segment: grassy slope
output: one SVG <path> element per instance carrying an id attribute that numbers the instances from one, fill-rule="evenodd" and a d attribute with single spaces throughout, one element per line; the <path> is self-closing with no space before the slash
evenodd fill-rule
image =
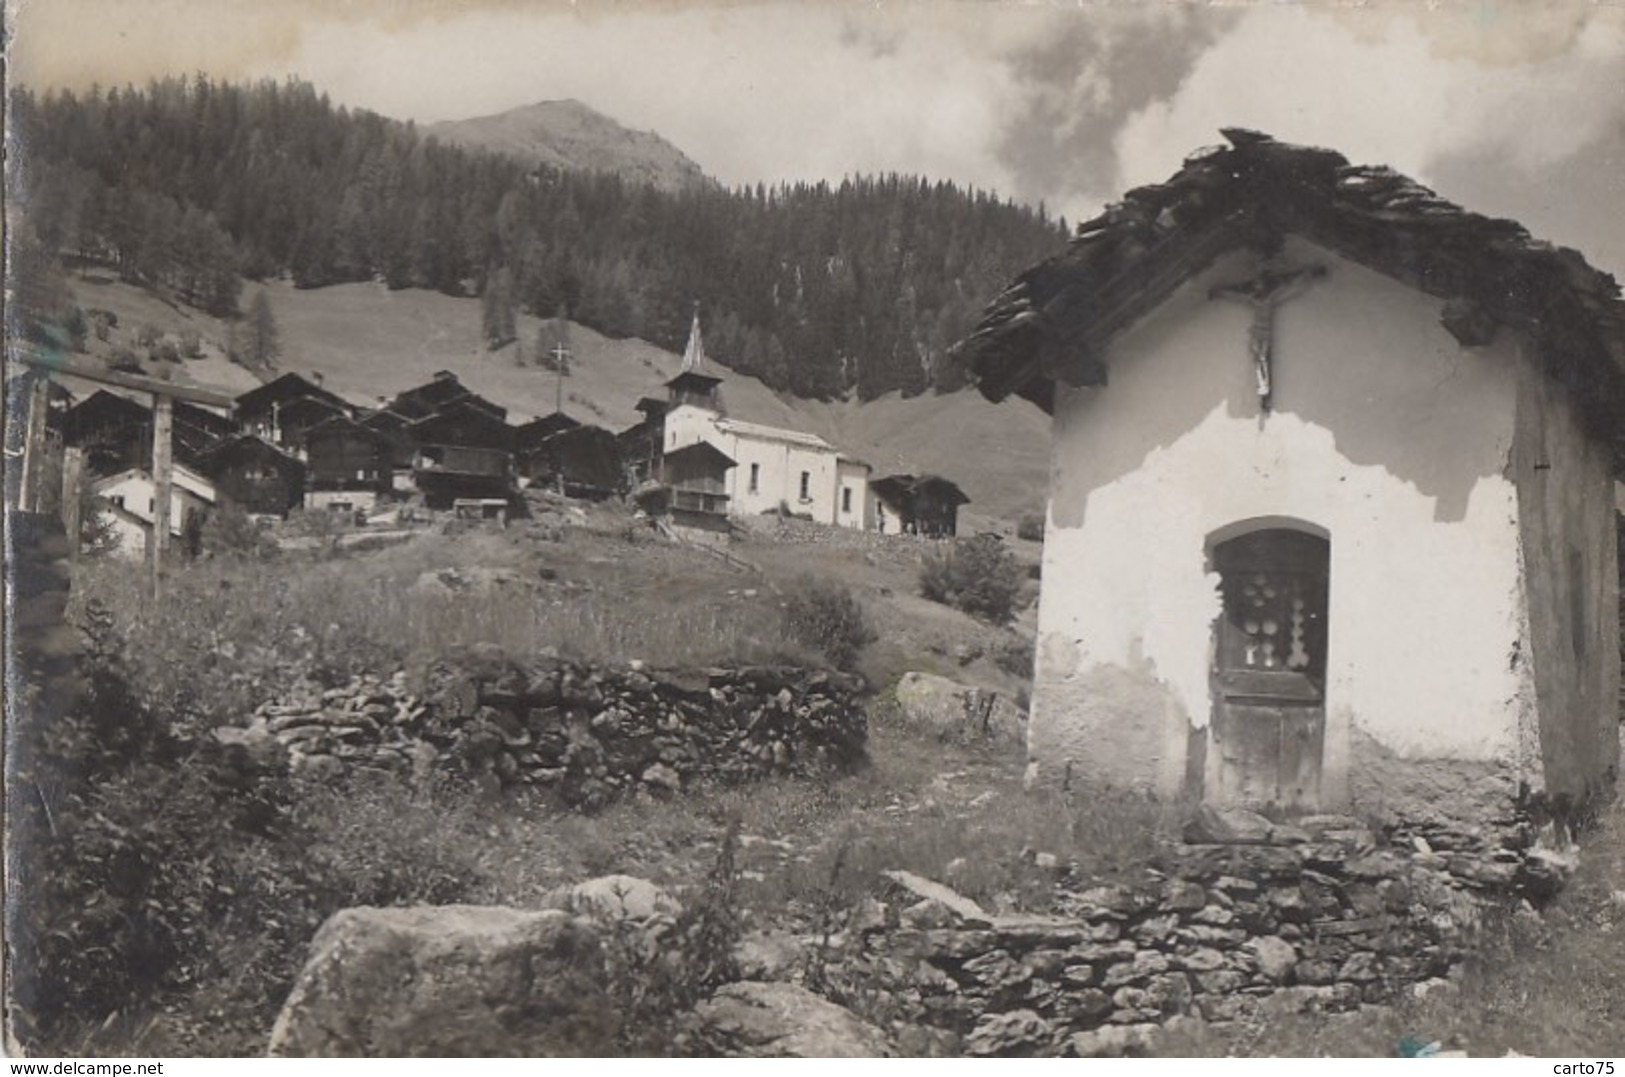
<path id="1" fill-rule="evenodd" d="M 479 340 L 479 302 L 422 290 L 391 291 L 379 284 L 351 284 L 301 291 L 282 281 L 264 284 L 282 335 L 281 371 L 320 372 L 327 387 L 362 405 L 428 380 L 436 370 L 453 370 L 468 386 L 509 408 L 512 423 L 553 411 L 557 381 L 548 371 L 515 363 L 517 349 L 533 362 L 541 319 L 520 317 L 520 342 L 491 353 Z M 1047 466 L 1047 419 L 1025 402 L 991 405 L 973 392 L 901 400 L 896 393 L 867 404 L 800 401 L 781 397 L 754 379 L 716 364 L 729 414 L 743 419 L 815 432 L 874 465 L 877 473 L 932 471 L 950 476 L 969 493 L 973 517 L 1010 519 L 1041 504 Z M 564 410 L 574 417 L 619 430 L 638 420 L 635 404 L 642 395 L 662 395 L 661 383 L 679 371 L 680 357 L 639 339 L 612 340 L 582 326 L 571 326 L 576 368 L 564 381 Z M 179 364 L 175 378 L 239 392 L 256 384 L 255 376 L 223 359 L 227 330 L 223 322 L 126 285 L 74 278 L 81 304 L 111 310 L 121 319 L 110 343 L 94 342 L 93 352 L 107 355 L 116 344 L 132 344 L 135 331 L 144 323 L 173 334 L 189 328 L 202 334 L 208 358 Z M 261 285 L 245 287 L 244 306 Z"/>
<path id="2" fill-rule="evenodd" d="M 269 641 L 256 617 L 269 616 L 283 637 L 301 627 L 306 638 L 336 640 L 345 659 L 364 660 L 368 641 L 437 653 L 451 642 L 499 641 L 527 648 L 553 643 L 597 657 L 641 655 L 654 661 L 712 661 L 748 646 L 773 648 L 779 593 L 808 569 L 847 583 L 865 603 L 881 637 L 863 663 L 882 682 L 903 668 L 930 669 L 1012 691 L 1017 684 L 984 657 L 961 670 L 950 656 L 958 643 L 995 647 L 1001 633 L 912 596 L 923 544 L 894 539 L 860 554 L 823 542 L 748 541 L 738 551 L 763 571 L 738 571 L 697 550 L 630 538 L 624 508 L 596 505 L 558 541 L 544 541 L 529 528 L 455 536 L 425 535 L 405 547 L 352 555 L 321 553 L 294 560 L 287 587 L 275 588 L 264 568 L 211 561 L 176 579 L 174 600 L 161 611 L 146 610 L 134 583 L 113 564 L 83 566 L 84 582 L 125 615 L 168 619 L 135 636 L 130 668 L 147 687 L 208 679 L 174 657 L 212 655 L 209 639 Z M 366 849 L 369 864 L 400 862 L 418 873 L 456 869 L 475 880 L 466 900 L 531 906 L 548 887 L 590 875 L 622 870 L 681 888 L 699 883 L 723 822 L 736 815 L 746 822 L 744 917 L 748 927 L 818 932 L 814 911 L 831 898 L 845 905 L 873 892 L 876 872 L 898 866 L 943 879 L 956 859 L 955 885 L 983 902 L 1044 910 L 1054 886 L 1020 851 L 1051 851 L 1105 876 L 1138 870 L 1153 834 L 1172 825 L 1157 804 L 1089 797 L 1081 811 L 1021 787 L 1021 746 L 973 747 L 940 743 L 881 705 L 872 715 L 872 769 L 829 783 L 778 781 L 658 803 L 628 802 L 596 817 L 556 816 L 535 806 L 442 802 L 390 787 L 311 810 L 328 825 L 316 844 L 341 859 Z M 1625 897 L 1625 818 L 1625 805 L 1616 804 L 1586 841 L 1579 875 L 1541 922 L 1520 918 L 1488 930 L 1483 953 L 1454 992 L 1336 1017 L 1307 1016 L 1176 1032 L 1160 1048 L 1167 1054 L 1387 1056 L 1405 1036 L 1465 1049 L 1476 1055 L 1618 1055 L 1625 1022 Z M 513 570 L 525 584 L 478 602 L 458 601 L 454 618 L 410 586 L 422 573 L 448 566 Z M 208 1047 L 233 1053 L 260 1052 L 265 1028 L 218 1032 Z M 161 1024 L 150 1044 L 113 1029 L 85 1050 L 121 1052 L 165 1046 Z"/>

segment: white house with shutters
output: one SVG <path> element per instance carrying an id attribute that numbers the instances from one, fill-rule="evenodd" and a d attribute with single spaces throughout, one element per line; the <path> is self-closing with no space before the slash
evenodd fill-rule
<path id="1" fill-rule="evenodd" d="M 667 383 L 669 408 L 665 412 L 662 451 L 668 453 L 704 441 L 736 462 L 727 474 L 728 512 L 734 516 L 754 516 L 781 510 L 816 522 L 862 530 L 871 526 L 870 465 L 845 454 L 829 442 L 814 434 L 735 419 L 724 414 L 718 389 L 721 379 L 705 373 L 700 329 L 697 316 L 685 352 L 682 371 Z"/>

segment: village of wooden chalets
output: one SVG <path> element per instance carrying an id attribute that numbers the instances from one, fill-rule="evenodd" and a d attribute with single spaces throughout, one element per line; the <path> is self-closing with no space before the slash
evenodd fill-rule
<path id="1" fill-rule="evenodd" d="M 1149 151 L 1126 132 L 1171 131 L 1208 69 L 1169 55 L 1147 68 L 1169 114 L 1123 113 L 1114 173 L 1070 157 L 1086 211 L 1069 224 L 1005 156 L 1017 195 L 898 172 L 725 185 L 664 139 L 565 99 L 449 122 L 403 123 L 302 81 L 169 77 L 114 89 L 33 75 L 8 90 L 6 388 L 6 1049 L 34 1057 L 1444 1057 L 1605 1058 L 1625 1051 L 1625 812 L 1619 797 L 1625 559 L 1625 333 L 1618 181 L 1585 187 L 1585 150 L 1570 150 L 1577 190 L 1612 190 L 1614 215 L 1575 237 L 1551 198 L 1526 202 L 1433 158 L 1302 120 L 1204 125 L 1202 140 Z M 1245 9 L 1185 29 L 1216 57 L 1290 15 Z M 1362 56 L 1386 39 L 1337 28 L 1331 38 Z M 748 5 L 691 34 L 695 42 L 754 16 Z M 1138 55 L 1109 37 L 1100 57 Z"/>

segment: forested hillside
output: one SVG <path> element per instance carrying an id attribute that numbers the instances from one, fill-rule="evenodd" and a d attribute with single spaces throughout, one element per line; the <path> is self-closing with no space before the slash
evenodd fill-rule
<path id="1" fill-rule="evenodd" d="M 743 190 L 698 189 L 670 194 L 604 174 L 536 168 L 508 157 L 443 145 L 408 124 L 335 106 L 305 82 L 220 85 L 199 78 L 166 80 L 141 90 L 13 95 L 14 194 L 38 246 L 37 257 L 63 256 L 113 266 L 126 278 L 162 287 L 217 313 L 235 308 L 239 274 L 260 279 L 287 273 L 300 288 L 371 279 L 485 299 L 485 336 L 494 347 L 511 335 L 515 309 L 550 317 L 559 311 L 612 336 L 638 336 L 667 348 L 680 349 L 694 301 L 703 304 L 709 350 L 735 368 L 802 397 L 956 388 L 959 378 L 943 355 L 1014 272 L 1062 247 L 1065 222 L 952 184 L 898 176 Z"/>

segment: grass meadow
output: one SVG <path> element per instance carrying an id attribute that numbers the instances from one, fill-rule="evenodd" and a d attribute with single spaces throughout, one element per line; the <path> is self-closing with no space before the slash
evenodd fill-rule
<path id="1" fill-rule="evenodd" d="M 1158 841 L 1175 834 L 1184 806 L 1100 789 L 1064 795 L 1023 789 L 1023 747 L 956 743 L 911 723 L 892 703 L 889 688 L 906 668 L 970 677 L 1015 692 L 1023 671 L 998 660 L 1011 635 L 917 597 L 920 550 L 901 544 L 864 552 L 816 545 L 743 545 L 751 569 L 651 539 L 616 510 L 593 509 L 579 526 L 422 534 L 390 548 L 348 552 L 331 545 L 263 558 L 212 557 L 171 573 L 161 605 L 144 594 L 144 574 L 111 557 L 81 564 L 69 613 L 105 625 L 130 696 L 101 701 L 103 716 L 66 730 L 67 747 L 91 763 L 55 774 L 55 811 L 27 823 L 42 855 L 39 944 L 23 956 L 77 984 L 74 995 L 46 995 L 28 1029 L 36 1053 L 257 1055 L 321 920 L 346 905 L 468 902 L 534 906 L 560 884 L 617 871 L 648 878 L 709 909 L 707 883 L 725 852 L 738 871 L 723 918 L 738 929 L 817 934 L 830 915 L 879 894 L 878 873 L 902 867 L 940 880 L 994 909 L 1046 911 L 1057 894 L 1054 874 L 1038 867 L 1042 851 L 1101 881 L 1138 874 Z M 824 657 L 786 625 L 785 596 L 809 570 L 854 594 L 875 636 L 855 662 L 873 684 L 868 764 L 828 781 L 775 779 L 747 787 L 702 788 L 677 799 L 628 798 L 592 815 L 564 812 L 545 800 L 492 796 L 449 779 L 416 785 L 376 776 L 327 785 L 294 779 L 249 790 L 194 749 L 209 726 L 236 722 L 301 679 L 336 683 L 358 672 L 415 674 L 458 647 L 492 643 L 519 657 L 547 649 L 586 660 L 686 667 L 761 662 L 821 663 Z M 1178 1030 L 1164 1042 L 1167 1054 L 1392 1055 L 1404 1035 L 1484 1054 L 1619 1053 L 1625 1007 L 1625 819 L 1617 805 L 1587 839 L 1575 884 L 1542 916 L 1509 916 L 1487 931 L 1479 959 L 1453 990 L 1350 1016 Z M 658 1050 L 632 1016 L 604 1034 L 604 1054 Z M 645 1006 L 677 1002 L 639 994 Z"/>

